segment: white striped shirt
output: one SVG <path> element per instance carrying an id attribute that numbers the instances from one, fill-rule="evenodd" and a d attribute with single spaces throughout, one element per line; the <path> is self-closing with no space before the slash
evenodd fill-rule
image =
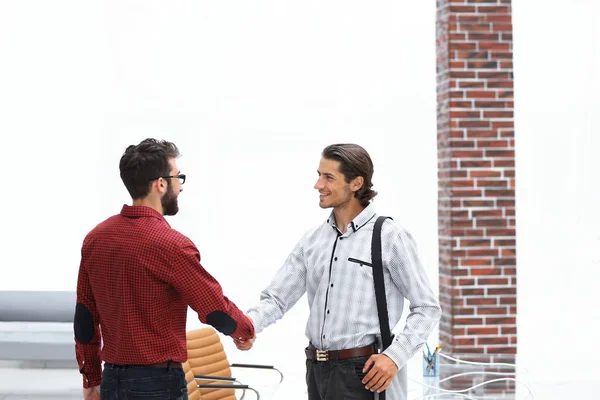
<path id="1" fill-rule="evenodd" d="M 375 297 L 371 259 L 371 242 L 374 224 L 377 217 L 373 205 L 368 205 L 349 225 L 343 235 L 336 226 L 333 212 L 326 222 L 306 233 L 298 243 L 269 285 L 261 294 L 261 301 L 248 311 L 258 333 L 281 318 L 306 292 L 310 309 L 309 317 L 305 333 L 310 342 L 317 348 L 323 350 L 338 350 L 366 346 L 380 339 L 380 328 Z M 428 281 L 425 271 L 419 260 L 414 240 L 408 232 L 388 219 L 382 226 L 382 260 L 390 326 L 396 333 L 393 343 L 385 352 L 401 369 L 426 341 L 441 316 L 441 309 Z M 403 368 L 388 390 L 390 400 L 406 398 L 406 372 Z M 398 333 L 396 328 L 400 320 L 405 298 L 410 301 L 410 311 L 403 331 Z"/>

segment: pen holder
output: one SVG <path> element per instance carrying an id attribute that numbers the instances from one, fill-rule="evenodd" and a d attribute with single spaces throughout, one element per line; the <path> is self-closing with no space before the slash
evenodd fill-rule
<path id="1" fill-rule="evenodd" d="M 439 377 L 439 353 L 435 353 L 432 358 L 428 358 L 424 351 L 423 356 L 423 377 Z"/>

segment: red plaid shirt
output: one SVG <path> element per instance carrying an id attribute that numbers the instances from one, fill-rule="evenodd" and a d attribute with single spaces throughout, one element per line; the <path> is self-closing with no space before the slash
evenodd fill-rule
<path id="1" fill-rule="evenodd" d="M 149 207 L 124 205 L 121 213 L 110 218 L 100 224 L 87 235 L 82 246 L 82 255 L 77 286 L 77 303 L 83 304 L 89 311 L 93 319 L 93 339 L 85 344 L 76 339 L 76 356 L 84 381 L 84 387 L 100 385 L 102 372 L 101 360 L 116 364 L 148 365 L 170 360 L 183 362 L 187 360 L 186 337 L 186 318 L 188 305 L 198 313 L 201 322 L 206 323 L 210 312 L 221 311 L 238 323 L 231 336 L 247 340 L 254 336 L 254 328 L 243 312 L 224 296 L 221 286 L 201 265 L 199 251 L 189 238 L 171 228 L 162 215 Z"/>

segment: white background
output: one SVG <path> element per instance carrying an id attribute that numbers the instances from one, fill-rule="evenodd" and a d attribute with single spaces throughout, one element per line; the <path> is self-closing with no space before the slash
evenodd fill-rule
<path id="1" fill-rule="evenodd" d="M 62 1 L 5 1 L 0 4 L 0 130 L 3 146 L 4 181 L 0 290 L 74 290 L 82 238 L 93 227 L 131 201 L 119 178 L 118 161 L 125 148 L 150 136 L 174 141 L 181 149 L 180 168 L 189 176 L 180 199 L 180 214 L 169 219 L 172 226 L 189 236 L 200 248 L 203 264 L 222 284 L 227 295 L 244 310 L 253 304 L 303 232 L 327 218 L 329 211 L 319 209 L 317 193 L 313 188 L 321 150 L 333 142 L 356 142 L 369 150 L 375 164 L 376 209 L 409 229 L 415 237 L 432 284 L 437 293 L 437 167 L 435 53 L 435 2 L 413 2 L 409 5 L 396 2 L 331 1 L 193 2 L 120 1 L 88 2 Z M 304 297 L 291 313 L 259 337 L 253 352 L 238 353 L 226 337 L 231 362 L 273 363 L 286 373 L 287 394 L 280 387 L 279 398 L 304 398 L 304 330 L 308 307 Z M 418 356 L 410 375 L 417 378 L 420 372 Z M 190 312 L 190 329 L 200 325 Z M 430 344 L 436 344 L 437 332 L 433 333 Z"/>
<path id="2" fill-rule="evenodd" d="M 435 1 L 368 3 L 354 1 L 218 2 L 99 1 L 4 1 L 0 5 L 0 132 L 3 148 L 2 240 L 0 244 L 0 290 L 74 290 L 81 240 L 92 227 L 130 201 L 118 177 L 118 160 L 125 147 L 151 136 L 175 141 L 184 153 L 179 163 L 189 179 L 180 198 L 181 214 L 168 220 L 199 246 L 205 267 L 220 280 L 226 292 L 243 310 L 252 304 L 303 232 L 327 217 L 327 211 L 319 210 L 313 186 L 321 148 L 333 142 L 357 142 L 368 149 L 375 161 L 376 208 L 394 217 L 415 235 L 432 284 L 437 291 L 437 192 L 435 88 Z M 520 373 L 529 380 L 554 385 L 540 386 L 536 398 L 561 398 L 559 390 L 598 380 L 599 313 L 595 296 L 599 273 L 600 190 L 598 186 L 600 140 L 597 133 L 599 46 L 598 19 L 600 4 L 591 0 L 557 1 L 514 3 L 517 153 L 518 321 Z M 285 371 L 287 384 L 278 391 L 282 399 L 295 392 L 302 399 L 304 328 L 308 307 L 304 298 L 280 323 L 264 332 L 250 353 L 237 353 L 225 339 L 232 361 L 273 363 Z M 190 313 L 189 328 L 200 326 Z M 411 368 L 409 376 L 418 377 L 418 368 Z"/>
<path id="3" fill-rule="evenodd" d="M 597 295 L 600 276 L 600 191 L 599 187 L 600 161 L 600 137 L 598 130 L 600 51 L 600 3 L 592 0 L 575 0 L 567 3 L 555 0 L 547 1 L 514 1 L 516 121 L 516 159 L 518 298 L 518 364 L 522 373 L 527 373 L 533 380 L 555 385 L 542 398 L 555 398 L 563 385 L 571 380 L 573 389 L 588 382 L 591 398 L 597 398 L 600 367 L 596 361 L 600 355 L 600 314 Z"/>

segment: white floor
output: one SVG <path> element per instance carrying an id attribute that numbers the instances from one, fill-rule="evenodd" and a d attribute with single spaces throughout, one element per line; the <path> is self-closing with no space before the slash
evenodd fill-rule
<path id="1" fill-rule="evenodd" d="M 77 369 L 52 369 L 20 368 L 13 365 L 0 364 L 0 400 L 19 400 L 23 399 L 38 400 L 68 400 L 81 399 L 81 379 Z M 600 399 L 600 380 L 595 382 L 584 381 L 580 382 L 528 383 L 534 396 L 533 400 L 593 399 Z M 306 394 L 303 377 L 286 376 L 283 384 L 279 385 L 272 382 L 254 386 L 261 392 L 261 400 L 276 399 L 295 400 L 306 399 Z M 471 397 L 456 395 L 431 396 L 423 397 L 424 392 L 417 383 L 411 382 L 409 386 L 409 400 L 458 399 L 482 399 L 475 396 Z M 527 392 L 519 390 L 518 396 L 510 398 L 516 400 L 526 400 Z M 257 378 L 248 375 L 248 380 L 266 382 L 265 377 Z M 245 398 L 253 399 L 252 395 L 248 394 Z M 489 400 L 494 397 L 484 397 Z M 527 400 L 532 399 L 531 395 Z"/>
<path id="2" fill-rule="evenodd" d="M 80 375 L 76 369 L 27 369 L 4 367 L 0 367 L 0 400 L 33 399 L 60 399 L 69 400 L 82 398 L 81 379 Z"/>

